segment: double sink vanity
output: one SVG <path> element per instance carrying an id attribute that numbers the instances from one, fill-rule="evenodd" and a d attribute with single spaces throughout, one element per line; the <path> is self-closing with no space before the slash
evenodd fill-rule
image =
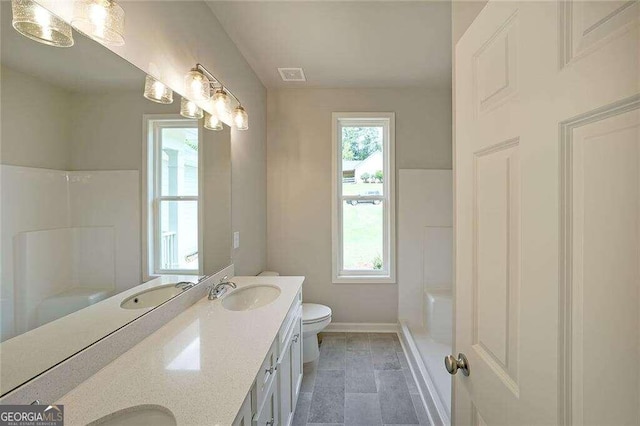
<path id="1" fill-rule="evenodd" d="M 64 405 L 66 424 L 130 425 L 135 424 L 174 425 L 287 425 L 291 423 L 302 380 L 302 323 L 301 288 L 304 277 L 234 277 L 232 281 L 238 286 L 215 301 L 204 297 L 61 398 L 57 403 Z M 210 284 L 203 280 L 200 285 Z"/>

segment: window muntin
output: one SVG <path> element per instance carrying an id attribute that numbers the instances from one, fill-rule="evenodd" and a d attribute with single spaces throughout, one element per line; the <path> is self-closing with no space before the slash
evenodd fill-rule
<path id="1" fill-rule="evenodd" d="M 334 118 L 334 158 L 333 247 L 333 281 L 337 283 L 344 282 L 394 282 L 395 261 L 394 256 L 394 203 L 392 195 L 393 189 L 393 139 L 394 115 L 388 113 L 370 114 L 335 113 Z"/>
<path id="2" fill-rule="evenodd" d="M 150 231 L 149 236 L 149 273 L 154 274 L 198 274 L 201 268 L 199 256 L 200 239 L 198 234 L 199 218 L 199 133 L 197 121 L 185 119 L 157 119 L 149 122 L 151 140 L 149 144 L 151 151 L 149 157 L 149 197 L 151 213 L 149 220 Z"/>

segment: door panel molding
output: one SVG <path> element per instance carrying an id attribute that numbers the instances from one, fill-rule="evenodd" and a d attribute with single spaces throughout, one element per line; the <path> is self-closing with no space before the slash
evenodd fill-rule
<path id="1" fill-rule="evenodd" d="M 588 112 L 559 123 L 560 157 L 559 171 L 560 177 L 560 208 L 559 227 L 560 231 L 559 264 L 559 323 L 558 362 L 559 380 L 558 423 L 566 425 L 573 424 L 575 420 L 573 414 L 575 408 L 574 401 L 581 398 L 580 389 L 573 389 L 574 375 L 581 366 L 576 369 L 574 363 L 576 353 L 581 349 L 573 347 L 574 332 L 582 325 L 574 323 L 574 308 L 580 295 L 576 293 L 576 285 L 582 284 L 574 282 L 573 270 L 574 266 L 574 204 L 574 134 L 575 130 L 588 125 L 606 120 L 636 110 L 640 110 L 640 93 L 633 96 Z"/>
<path id="2" fill-rule="evenodd" d="M 589 54 L 633 28 L 634 24 L 638 19 L 638 9 L 640 5 L 638 0 L 599 2 L 578 2 L 562 0 L 558 0 L 559 62 L 560 69 L 566 66 L 575 60 Z"/>
<path id="3" fill-rule="evenodd" d="M 476 117 L 502 105 L 516 94 L 518 86 L 517 77 L 517 19 L 518 11 L 516 10 L 488 39 L 475 53 L 472 60 L 473 72 L 473 95 L 476 106 Z"/>
<path id="4" fill-rule="evenodd" d="M 520 247 L 520 195 L 519 138 L 514 138 L 487 147 L 473 154 L 473 230 L 472 315 L 473 349 L 491 368 L 497 376 L 515 397 L 519 397 L 518 371 L 519 339 Z"/>

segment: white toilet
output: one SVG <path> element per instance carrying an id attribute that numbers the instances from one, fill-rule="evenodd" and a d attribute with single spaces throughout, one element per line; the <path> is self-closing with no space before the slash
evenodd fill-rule
<path id="1" fill-rule="evenodd" d="M 320 332 L 330 324 L 332 312 L 330 308 L 324 305 L 309 303 L 302 303 L 303 315 L 303 323 L 302 327 L 303 333 L 303 362 L 306 363 L 316 360 L 319 356 L 318 333 Z"/>
<path id="2" fill-rule="evenodd" d="M 303 303 L 302 308 L 303 326 L 302 324 L 303 336 L 303 362 L 306 363 L 318 359 L 319 355 L 318 334 L 330 324 L 332 312 L 330 308 L 324 305 L 309 303 Z M 264 271 L 258 276 L 279 276 L 279 272 L 269 271 Z"/>

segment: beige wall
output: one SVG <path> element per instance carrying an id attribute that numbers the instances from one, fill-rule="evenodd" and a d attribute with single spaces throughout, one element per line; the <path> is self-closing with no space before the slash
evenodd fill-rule
<path id="1" fill-rule="evenodd" d="M 70 123 L 67 118 L 71 100 L 69 92 L 30 76 L 3 66 L 0 70 L 0 84 L 2 88 L 1 131 L 2 149 L 0 155 L 3 164 L 65 170 L 69 170 L 70 130 Z"/>
<path id="2" fill-rule="evenodd" d="M 488 0 L 476 0 L 472 1 L 452 1 L 452 33 L 453 47 L 457 43 L 464 33 L 468 28 L 475 18 L 488 2 Z"/>
<path id="3" fill-rule="evenodd" d="M 303 289 L 305 301 L 326 304 L 332 308 L 334 322 L 364 322 L 395 323 L 397 319 L 397 285 L 369 285 L 331 284 L 331 113 L 348 111 L 361 112 L 396 112 L 396 169 L 415 168 L 451 169 L 451 90 L 432 91 L 421 89 L 285 89 L 269 91 L 268 96 L 267 188 L 268 196 L 268 268 L 286 275 L 303 275 L 307 277 Z"/>
<path id="4" fill-rule="evenodd" d="M 148 101 L 139 91 L 111 91 L 105 94 L 91 94 L 73 93 L 72 107 L 70 111 L 73 123 L 71 132 L 72 136 L 72 148 L 70 154 L 70 165 L 72 170 L 142 170 L 143 121 L 142 116 L 146 114 L 176 114 L 177 104 L 163 105 Z"/>
<path id="5" fill-rule="evenodd" d="M 203 64 L 240 98 L 249 115 L 250 129 L 246 131 L 231 130 L 233 229 L 241 233 L 240 248 L 232 252 L 236 275 L 255 275 L 266 267 L 266 90 L 208 6 L 203 1 L 153 1 L 119 0 L 126 14 L 126 45 L 110 49 L 145 71 L 153 74 L 179 93 L 183 93 L 184 74 L 198 62 Z M 37 0 L 41 4 L 69 21 L 72 14 L 73 2 L 66 0 Z"/>

